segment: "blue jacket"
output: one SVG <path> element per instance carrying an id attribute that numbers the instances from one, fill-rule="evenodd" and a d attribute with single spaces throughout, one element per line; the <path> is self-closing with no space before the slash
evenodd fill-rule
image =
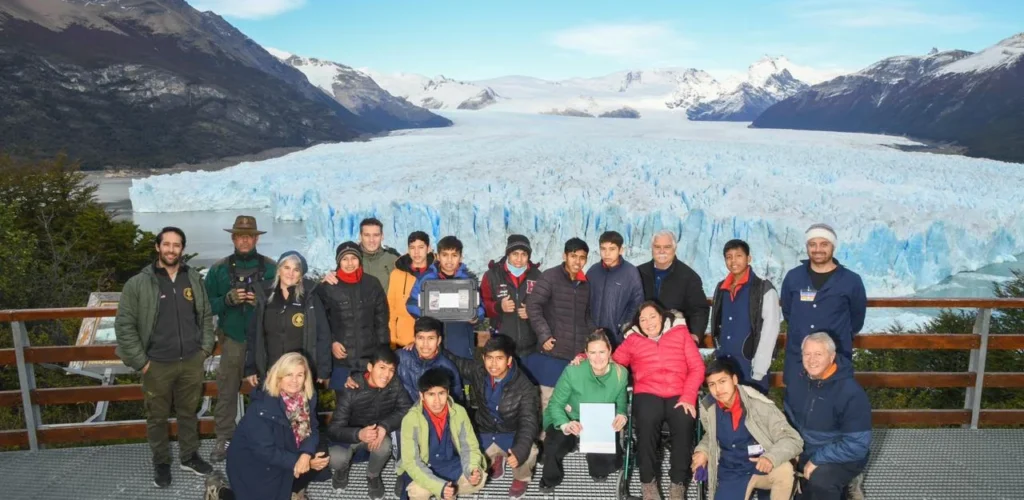
<path id="1" fill-rule="evenodd" d="M 399 359 L 397 370 L 397 376 L 414 405 L 421 400 L 418 385 L 418 381 L 422 374 L 429 369 L 437 367 L 447 369 L 452 377 L 453 385 L 449 389 L 450 396 L 458 402 L 464 400 L 462 381 L 455 363 L 445 356 L 445 352 L 440 352 L 431 360 L 422 360 L 416 351 L 402 348 L 395 351 Z"/>
<path id="2" fill-rule="evenodd" d="M 459 321 L 457 322 L 444 322 L 444 344 L 446 349 L 457 356 L 468 359 L 473 359 L 476 345 L 475 338 L 475 325 L 468 322 Z M 423 281 L 441 279 L 440 262 L 435 262 L 428 269 L 414 284 L 407 302 L 407 310 L 415 319 L 423 315 L 418 303 Z M 479 284 L 476 276 L 469 272 L 464 264 L 461 264 L 452 279 L 470 279 Z M 485 313 L 482 300 L 478 298 L 477 319 L 483 321 Z"/>
<path id="3" fill-rule="evenodd" d="M 627 330 L 637 309 L 644 300 L 644 290 L 639 272 L 636 267 L 624 259 L 620 259 L 620 264 L 608 270 L 601 262 L 594 265 L 587 271 L 586 276 L 591 288 L 590 294 L 591 312 L 597 326 L 605 328 L 612 332 L 615 337 L 613 341 L 616 345 L 621 343 L 624 331 Z"/>
<path id="4" fill-rule="evenodd" d="M 821 331 L 827 332 L 836 344 L 837 354 L 852 361 L 853 336 L 863 328 L 866 312 L 866 294 L 864 285 L 859 275 L 836 262 L 838 268 L 821 289 L 815 292 L 813 301 L 801 301 L 801 291 L 811 289 L 810 265 L 808 260 L 804 260 L 801 265 L 789 271 L 784 279 L 780 293 L 783 315 L 788 324 L 784 373 L 784 379 L 788 385 L 790 379 L 798 375 L 801 368 L 801 349 L 803 339 L 810 334 Z"/>
<path id="5" fill-rule="evenodd" d="M 264 392 L 260 397 L 254 397 L 238 425 L 228 450 L 226 469 L 230 484 L 237 498 L 256 500 L 290 500 L 294 466 L 303 452 L 315 457 L 319 441 L 318 422 L 316 416 L 316 394 L 309 402 L 311 417 L 310 421 L 311 433 L 297 448 L 291 425 L 286 415 L 282 398 L 270 396 Z"/>
<path id="6" fill-rule="evenodd" d="M 809 460 L 816 465 L 827 464 L 853 463 L 862 466 L 866 465 L 870 448 L 872 419 L 870 402 L 864 390 L 854 379 L 851 361 L 841 356 L 836 356 L 837 371 L 825 380 L 811 380 L 802 368 L 797 379 L 785 390 L 784 409 L 788 419 L 804 441 L 804 447 L 800 459 L 801 465 Z"/>

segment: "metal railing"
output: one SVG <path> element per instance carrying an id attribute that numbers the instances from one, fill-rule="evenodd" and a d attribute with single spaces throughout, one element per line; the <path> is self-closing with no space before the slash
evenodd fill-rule
<path id="1" fill-rule="evenodd" d="M 972 333 L 954 334 L 900 334 L 868 333 L 855 336 L 854 347 L 859 349 L 970 350 L 968 372 L 858 372 L 855 376 L 864 388 L 966 388 L 964 409 L 881 409 L 872 411 L 875 426 L 921 425 L 925 426 L 964 425 L 975 429 L 981 426 L 1017 425 L 1024 421 L 1024 409 L 983 409 L 981 403 L 983 388 L 1024 388 L 1024 366 L 1021 372 L 994 373 L 986 371 L 986 359 L 991 350 L 1024 350 L 1024 334 L 989 335 L 993 309 L 1024 309 L 1024 299 L 907 299 L 875 298 L 868 301 L 869 308 L 977 309 L 977 318 Z M 30 345 L 26 322 L 60 319 L 77 319 L 115 316 L 116 307 L 0 310 L 0 322 L 11 323 L 14 343 L 14 349 L 0 349 L 0 366 L 17 365 L 20 390 L 0 391 L 0 407 L 23 407 L 25 429 L 0 431 L 0 447 L 18 447 L 36 450 L 48 444 L 87 442 L 146 437 L 144 420 L 67 424 L 43 424 L 39 407 L 46 405 L 132 401 L 143 400 L 140 384 L 50 388 L 37 388 L 34 364 L 117 360 L 113 346 L 57 346 L 35 347 Z M 200 418 L 200 433 L 213 433 L 213 418 Z M 217 393 L 215 383 L 204 382 L 203 396 L 215 397 Z M 782 373 L 771 373 L 773 387 L 782 387 Z M 785 345 L 784 333 L 778 340 L 780 347 Z M 172 421 L 171 432 L 177 432 Z"/>

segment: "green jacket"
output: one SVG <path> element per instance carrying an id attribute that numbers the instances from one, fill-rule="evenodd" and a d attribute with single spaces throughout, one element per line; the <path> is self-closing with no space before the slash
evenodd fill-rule
<path id="1" fill-rule="evenodd" d="M 362 264 L 364 273 L 371 275 L 379 280 L 384 290 L 388 290 L 389 283 L 391 272 L 395 269 L 395 265 L 399 255 L 395 250 L 389 247 L 383 246 L 375 253 L 371 254 L 363 251 Z"/>
<path id="2" fill-rule="evenodd" d="M 549 403 L 544 413 L 544 428 L 550 425 L 557 428 L 571 421 L 579 421 L 579 403 L 616 403 L 616 414 L 627 415 L 626 397 L 626 389 L 629 379 L 627 369 L 609 360 L 609 372 L 600 377 L 595 376 L 588 360 L 584 360 L 577 366 L 567 366 L 558 380 Z M 564 411 L 567 404 L 571 407 L 569 412 Z"/>
<path id="3" fill-rule="evenodd" d="M 141 272 L 128 280 L 122 291 L 114 324 L 117 343 L 116 354 L 127 366 L 140 371 L 149 360 L 147 354 L 152 332 L 156 324 L 159 306 L 159 284 L 152 265 L 147 265 Z M 214 351 L 215 337 L 210 303 L 206 292 L 202 285 L 202 278 L 196 269 L 188 266 L 187 273 L 192 287 L 197 318 L 202 337 L 202 349 L 208 356 Z"/>
<path id="4" fill-rule="evenodd" d="M 764 456 L 770 460 L 775 468 L 799 456 L 803 448 L 803 441 L 799 434 L 788 422 L 784 414 L 773 402 L 755 389 L 740 385 L 737 389 L 746 419 L 746 427 L 753 437 L 765 450 Z M 717 482 L 717 470 L 720 454 L 716 430 L 717 421 L 716 414 L 720 409 L 715 399 L 710 394 L 699 401 L 699 413 L 705 433 L 694 451 L 706 453 L 708 460 L 708 472 L 709 498 L 714 498 Z"/>
<path id="5" fill-rule="evenodd" d="M 233 306 L 229 306 L 226 301 L 227 294 L 232 288 L 229 257 L 225 257 L 214 263 L 210 268 L 206 277 L 206 289 L 209 296 L 213 314 L 217 316 L 217 328 L 230 338 L 238 342 L 244 343 L 246 339 L 247 328 L 255 309 L 253 305 L 245 304 Z M 276 261 L 264 256 L 264 264 L 266 271 L 262 279 L 272 281 L 276 278 Z M 259 266 L 259 261 L 252 258 L 236 260 L 236 266 L 240 269 L 251 269 Z M 254 255 L 255 251 L 248 255 Z"/>
<path id="6" fill-rule="evenodd" d="M 424 414 L 422 400 L 412 406 L 402 420 L 401 429 L 401 458 L 396 474 L 400 476 L 403 472 L 408 474 L 413 482 L 425 488 L 437 498 L 441 498 L 446 481 L 437 477 L 429 467 L 429 436 L 431 426 Z M 449 427 L 456 451 L 461 461 L 463 475 L 468 478 L 476 468 L 483 474 L 486 470 L 486 464 L 470 419 L 465 409 L 449 398 Z"/>

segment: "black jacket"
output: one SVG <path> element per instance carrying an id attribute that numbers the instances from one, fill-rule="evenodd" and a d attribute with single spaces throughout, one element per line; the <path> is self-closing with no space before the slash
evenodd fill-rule
<path id="1" fill-rule="evenodd" d="M 363 428 L 375 424 L 382 427 L 389 432 L 400 429 L 402 420 L 410 408 L 412 404 L 396 373 L 388 385 L 380 390 L 370 387 L 363 375 L 351 377 L 359 387 L 355 389 L 346 389 L 340 392 L 328 431 L 328 435 L 333 442 L 348 444 L 360 443 L 358 433 Z"/>
<path id="2" fill-rule="evenodd" d="M 305 311 L 303 329 L 302 353 L 307 357 L 314 372 L 315 379 L 329 379 L 331 374 L 330 330 L 322 303 L 316 292 L 319 284 L 304 278 L 302 282 L 304 290 L 302 301 Z M 256 299 L 255 312 L 249 322 L 247 331 L 245 375 L 257 375 L 261 381 L 276 360 L 269 360 L 266 345 L 266 334 L 263 322 L 264 315 L 270 294 L 273 292 L 273 282 L 267 282 L 253 288 Z"/>
<path id="3" fill-rule="evenodd" d="M 650 261 L 638 267 L 644 287 L 645 300 L 657 300 L 663 307 L 681 312 L 691 333 L 699 338 L 699 345 L 703 345 L 704 338 L 709 320 L 709 307 L 700 276 L 691 268 L 677 259 L 669 267 L 668 274 L 663 280 L 659 293 L 655 293 L 654 261 Z"/>
<path id="4" fill-rule="evenodd" d="M 543 352 L 557 358 L 569 360 L 585 350 L 586 337 L 596 330 L 590 311 L 590 286 L 585 277 L 581 280 L 571 280 L 562 264 L 543 272 L 532 293 L 527 296 L 527 311 L 530 323 L 537 335 L 538 345 Z M 553 337 L 557 340 L 552 351 L 546 352 L 542 350 L 543 343 Z"/>
<path id="5" fill-rule="evenodd" d="M 390 335 L 388 327 L 389 312 L 385 293 L 376 277 L 364 274 L 360 282 L 355 284 L 340 282 L 334 285 L 323 283 L 317 289 L 317 294 L 323 303 L 331 332 L 331 342 L 340 342 L 347 351 L 346 359 L 334 359 L 334 367 L 346 367 L 358 372 L 364 372 L 367 361 L 373 350 L 381 346 L 388 347 L 390 343 Z"/>
<path id="6" fill-rule="evenodd" d="M 483 408 L 486 400 L 484 386 L 490 383 L 490 375 L 479 361 L 467 374 L 472 396 L 471 399 L 477 407 L 473 415 L 473 425 L 477 434 L 492 433 L 515 433 L 512 452 L 521 461 L 528 457 L 532 446 L 539 436 L 541 415 L 540 411 L 539 390 L 528 378 L 517 364 L 501 395 L 498 411 L 501 421 L 495 421 L 489 408 Z"/>
<path id="7" fill-rule="evenodd" d="M 516 309 L 524 305 L 540 277 L 541 272 L 537 264 L 530 262 L 518 287 L 514 283 L 505 266 L 508 257 L 504 257 L 499 260 L 490 262 L 488 271 L 484 274 L 481 285 L 481 290 L 486 316 L 491 319 L 491 325 L 498 333 L 508 336 L 515 342 L 517 355 L 521 357 L 537 352 L 537 336 L 530 324 L 530 320 L 520 318 L 518 312 L 506 313 L 501 309 L 502 293 L 507 294 L 515 304 Z"/>

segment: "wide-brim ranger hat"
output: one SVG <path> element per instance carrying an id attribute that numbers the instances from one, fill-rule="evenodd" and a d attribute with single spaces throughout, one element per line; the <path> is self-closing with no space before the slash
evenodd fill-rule
<path id="1" fill-rule="evenodd" d="M 259 235 L 266 234 L 266 231 L 259 231 L 256 220 L 254 216 L 241 215 L 236 218 L 232 228 L 228 229 L 224 229 L 225 231 L 233 234 L 254 235 Z"/>

